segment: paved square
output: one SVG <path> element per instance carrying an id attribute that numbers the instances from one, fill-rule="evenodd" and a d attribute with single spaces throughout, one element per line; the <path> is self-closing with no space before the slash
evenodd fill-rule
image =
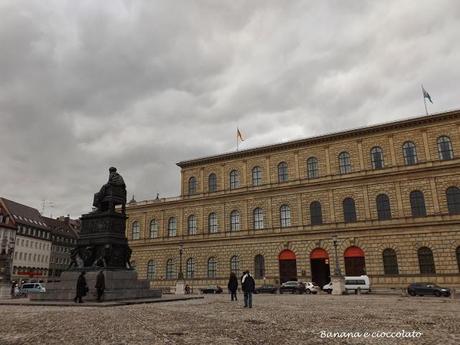
<path id="1" fill-rule="evenodd" d="M 363 295 L 358 296 L 302 295 L 255 295 L 253 309 L 243 309 L 241 294 L 239 302 L 230 302 L 228 294 L 218 295 L 206 295 L 204 299 L 156 304 L 134 305 L 106 308 L 78 307 L 0 306 L 0 344 L 60 344 L 81 345 L 106 344 L 272 344 L 460 344 L 460 300 L 436 298 Z M 370 332 L 403 332 L 422 332 L 421 337 L 413 338 L 321 338 L 328 332 Z"/>

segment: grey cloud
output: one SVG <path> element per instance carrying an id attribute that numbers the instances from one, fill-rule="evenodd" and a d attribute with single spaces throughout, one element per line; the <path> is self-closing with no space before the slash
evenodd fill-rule
<path id="1" fill-rule="evenodd" d="M 457 44 L 459 28 L 460 4 L 452 0 L 388 2 L 360 1 L 290 2 L 268 1 L 118 1 L 100 2 L 50 1 L 45 5 L 40 1 L 3 1 L 0 7 L 0 144 L 2 160 L 0 195 L 40 208 L 43 198 L 55 202 L 54 215 L 71 213 L 74 217 L 89 210 L 92 195 L 107 178 L 107 167 L 116 165 L 127 181 L 130 195 L 135 194 L 137 199 L 152 199 L 158 191 L 163 196 L 178 195 L 180 187 L 177 161 L 235 150 L 235 126 L 239 126 L 247 138 L 241 147 L 246 148 L 331 132 L 425 113 L 419 85 L 423 82 L 435 101 L 429 110 L 438 111 L 458 107 L 458 97 L 460 49 Z"/>

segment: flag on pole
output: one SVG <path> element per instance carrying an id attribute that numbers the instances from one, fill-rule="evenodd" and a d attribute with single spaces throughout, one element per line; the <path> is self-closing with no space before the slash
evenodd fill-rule
<path id="1" fill-rule="evenodd" d="M 422 87 L 423 97 L 428 99 L 431 102 L 429 103 L 433 103 L 431 97 L 428 92 L 424 89 L 423 84 Z"/>
<path id="2" fill-rule="evenodd" d="M 244 140 L 241 133 L 239 129 L 237 127 L 237 140 L 240 139 L 238 140 L 244 141 Z"/>

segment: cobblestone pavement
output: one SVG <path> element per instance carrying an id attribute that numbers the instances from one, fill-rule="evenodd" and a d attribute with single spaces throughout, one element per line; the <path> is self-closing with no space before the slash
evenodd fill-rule
<path id="1" fill-rule="evenodd" d="M 419 297 L 415 298 L 391 296 L 270 295 L 255 295 L 253 309 L 243 308 L 241 300 L 230 303 L 228 294 L 220 295 L 207 295 L 205 299 L 186 301 L 124 306 L 107 308 L 85 307 L 0 306 L 0 344 L 58 344 L 81 345 L 108 344 L 150 344 L 217 344 L 221 345 L 240 344 L 392 344 L 460 344 L 460 301 L 445 298 Z M 417 332 L 423 333 L 419 338 L 372 338 L 372 332 Z M 324 338 L 325 332 L 354 332 L 369 333 L 369 338 Z"/>

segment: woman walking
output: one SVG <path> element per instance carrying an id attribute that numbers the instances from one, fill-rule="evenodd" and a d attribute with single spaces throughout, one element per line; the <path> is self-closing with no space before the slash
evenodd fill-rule
<path id="1" fill-rule="evenodd" d="M 237 294 L 236 294 L 238 286 L 238 280 L 235 273 L 233 271 L 230 275 L 230 276 L 228 284 L 228 289 L 230 290 L 231 296 L 231 301 L 237 301 Z"/>

